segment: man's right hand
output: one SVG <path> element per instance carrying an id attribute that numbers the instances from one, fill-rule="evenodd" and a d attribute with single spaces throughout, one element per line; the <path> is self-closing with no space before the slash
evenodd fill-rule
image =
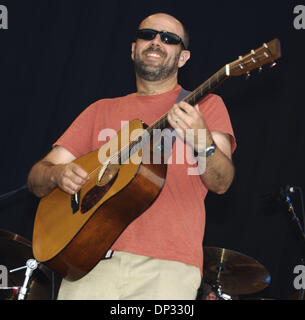
<path id="1" fill-rule="evenodd" d="M 43 197 L 49 194 L 54 188 L 58 187 L 69 194 L 76 194 L 89 178 L 88 173 L 78 165 L 72 162 L 76 157 L 69 151 L 61 146 L 57 146 L 44 158 L 33 166 L 28 177 L 28 188 L 38 197 Z"/>
<path id="2" fill-rule="evenodd" d="M 72 195 L 78 192 L 85 183 L 89 180 L 89 176 L 87 172 L 78 165 L 74 163 L 67 163 L 69 164 L 57 165 L 53 165 L 52 171 L 51 180 L 62 190 Z"/>

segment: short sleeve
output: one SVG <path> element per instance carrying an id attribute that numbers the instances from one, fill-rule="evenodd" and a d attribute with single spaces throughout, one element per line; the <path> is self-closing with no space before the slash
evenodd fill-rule
<path id="1" fill-rule="evenodd" d="M 203 115 L 206 122 L 208 128 L 210 132 L 216 131 L 231 135 L 232 149 L 232 154 L 236 148 L 236 140 L 232 126 L 229 114 L 225 105 L 221 97 L 217 95 L 213 94 L 209 94 L 206 98 L 201 101 L 199 105 L 199 109 Z"/>
<path id="2" fill-rule="evenodd" d="M 63 134 L 51 147 L 59 146 L 63 147 L 69 151 L 77 158 L 88 153 L 92 150 L 93 125 L 95 117 L 95 106 L 96 105 L 92 104 L 83 111 L 73 122 Z"/>

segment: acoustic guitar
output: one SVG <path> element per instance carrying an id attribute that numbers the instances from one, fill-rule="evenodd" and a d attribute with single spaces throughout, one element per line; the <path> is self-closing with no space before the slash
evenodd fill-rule
<path id="1" fill-rule="evenodd" d="M 136 119 L 132 121 L 99 149 L 77 159 L 74 162 L 82 167 L 88 173 L 90 178 L 78 193 L 74 195 L 70 195 L 57 188 L 48 195 L 40 200 L 35 219 L 32 244 L 34 256 L 36 260 L 45 264 L 68 280 L 73 281 L 80 279 L 90 271 L 104 256 L 127 226 L 149 208 L 159 195 L 165 183 L 167 169 L 166 160 L 158 164 L 143 162 L 144 146 L 148 145 L 152 157 L 156 146 L 152 138 L 154 129 L 164 129 L 169 127 L 166 114 L 148 128 L 141 120 Z M 233 76 L 243 75 L 268 63 L 272 63 L 281 56 L 279 39 L 275 39 L 255 50 L 226 65 L 183 99 L 193 106 L 210 93 L 225 80 Z M 135 131 L 139 133 L 136 137 L 132 136 Z"/>

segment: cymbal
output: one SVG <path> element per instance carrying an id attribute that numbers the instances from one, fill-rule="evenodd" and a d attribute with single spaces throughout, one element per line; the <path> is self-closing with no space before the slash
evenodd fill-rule
<path id="1" fill-rule="evenodd" d="M 26 269 L 24 269 L 11 273 L 9 271 L 16 268 L 22 267 L 26 265 L 27 260 L 33 259 L 32 247 L 30 241 L 16 234 L 4 230 L 0 230 L 0 265 L 4 265 L 8 270 L 8 283 L 8 287 L 20 287 L 23 285 L 25 278 L 25 273 Z M 39 264 L 37 269 L 33 271 L 28 287 L 28 294 L 25 300 L 48 300 L 52 299 L 52 291 L 54 288 L 54 282 L 51 281 L 52 278 L 51 271 L 43 265 Z M 0 289 L 0 300 L 13 300 L 17 299 L 12 290 Z"/>
<path id="2" fill-rule="evenodd" d="M 221 285 L 222 291 L 227 294 L 235 296 L 246 294 L 250 294 L 261 291 L 269 285 L 271 278 L 264 266 L 254 259 L 244 254 L 235 251 L 222 248 L 210 247 L 204 247 L 204 267 L 203 271 L 204 275 L 204 280 L 208 282 L 211 285 Z"/>

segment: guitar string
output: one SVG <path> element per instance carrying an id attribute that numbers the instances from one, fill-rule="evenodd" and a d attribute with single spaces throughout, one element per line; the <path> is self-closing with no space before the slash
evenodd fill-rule
<path id="1" fill-rule="evenodd" d="M 124 150 L 125 152 L 128 148 L 130 149 L 129 145 L 130 146 L 134 146 L 135 145 L 134 143 L 135 141 L 132 142 L 132 143 L 124 147 L 118 152 L 114 153 L 111 157 L 107 159 L 107 163 L 106 164 L 112 163 L 113 160 L 115 160 L 119 161 L 121 152 Z M 101 166 L 102 166 L 106 165 L 101 163 L 100 166 L 99 166 L 89 173 L 88 174 L 89 177 L 91 178 L 92 175 L 95 175 L 95 172 L 101 168 Z M 84 183 L 82 187 L 83 187 L 90 182 L 88 181 Z M 118 162 L 114 163 L 117 164 Z M 141 150 L 140 148 L 139 152 Z M 138 143 L 137 141 L 136 143 Z M 117 160 L 116 158 L 117 156 Z"/>
<path id="2" fill-rule="evenodd" d="M 217 72 L 208 79 L 201 85 L 198 87 L 185 98 L 182 100 L 189 103 L 193 105 L 205 94 L 209 91 L 215 88 L 218 83 L 226 78 L 226 71 L 225 66 Z M 111 163 L 114 160 L 121 161 L 121 154 L 129 149 L 129 153 L 134 146 L 140 142 L 139 139 L 144 136 L 142 135 L 135 141 L 133 141 L 129 144 L 125 146 L 119 151 L 113 154 L 108 160 L 107 164 Z M 168 113 L 166 113 L 159 119 L 149 127 L 145 130 L 151 135 L 151 131 L 155 129 L 160 127 L 165 126 Z M 100 169 L 100 165 L 87 175 L 92 176 L 96 171 Z M 231 62 L 231 69 L 234 70 L 240 67 Z M 85 185 L 89 182 L 87 182 L 83 185 Z M 139 151 L 142 149 L 140 147 Z M 237 60 L 236 63 L 237 65 Z"/>
<path id="3" fill-rule="evenodd" d="M 129 152 L 132 151 L 133 147 L 140 143 L 141 141 L 140 139 L 146 143 L 150 142 L 149 141 L 142 133 L 138 138 L 138 139 L 131 142 L 127 145 L 117 152 L 111 155 L 112 156 L 108 158 L 106 163 L 105 164 L 113 163 L 113 160 L 116 160 L 115 164 L 117 164 L 121 159 L 121 154 L 127 151 L 128 150 Z M 100 170 L 100 166 L 96 168 L 88 174 L 90 176 L 94 174 L 99 168 Z M 156 125 L 153 125 L 147 129 L 146 129 L 151 135 L 152 128 Z M 139 151 L 144 148 L 141 148 L 137 151 Z M 102 167 L 104 164 L 101 163 Z M 87 181 L 84 185 L 87 183 L 88 183 Z M 144 140 L 143 138 L 144 136 Z"/>
<path id="4" fill-rule="evenodd" d="M 222 68 L 208 79 L 201 85 L 188 95 L 183 101 L 187 102 L 192 105 L 194 105 L 206 93 L 210 91 L 215 88 L 218 83 L 226 78 L 226 66 Z M 122 152 L 126 152 L 127 148 L 129 148 L 129 152 L 137 143 L 138 145 L 139 141 L 133 141 L 118 152 L 113 154 L 109 159 L 108 164 L 117 157 L 117 160 L 121 160 L 121 156 Z M 147 129 L 151 135 L 151 130 L 165 124 L 166 118 L 168 114 L 168 112 L 164 115 Z M 235 62 L 230 63 L 230 69 L 233 71 L 239 67 L 238 61 L 233 61 Z M 88 175 L 89 177 L 93 175 L 100 167 L 100 166 L 91 171 Z M 83 186 L 90 182 L 88 180 Z M 243 59 L 245 60 L 246 55 Z M 139 138 L 140 139 L 141 135 Z"/>
<path id="5" fill-rule="evenodd" d="M 200 97 L 202 97 L 205 93 L 213 88 L 225 74 L 224 72 L 225 68 L 225 66 L 213 75 L 201 85 L 188 95 L 183 101 L 187 102 L 193 105 L 198 101 Z M 107 164 L 112 163 L 113 160 L 117 160 L 117 162 L 121 161 L 121 154 L 129 149 L 129 153 L 135 145 L 142 141 L 139 141 L 143 135 L 143 134 L 135 141 L 133 141 L 127 145 L 107 159 Z M 159 119 L 149 127 L 145 130 L 149 132 L 149 138 L 151 135 L 151 131 L 160 127 L 165 126 L 167 120 L 166 120 L 168 113 L 166 113 Z M 95 174 L 95 172 L 101 168 L 104 164 L 100 163 L 102 164 L 87 175 L 90 177 Z M 83 186 L 84 186 L 90 182 L 86 181 Z M 139 151 L 142 149 L 140 147 Z"/>

